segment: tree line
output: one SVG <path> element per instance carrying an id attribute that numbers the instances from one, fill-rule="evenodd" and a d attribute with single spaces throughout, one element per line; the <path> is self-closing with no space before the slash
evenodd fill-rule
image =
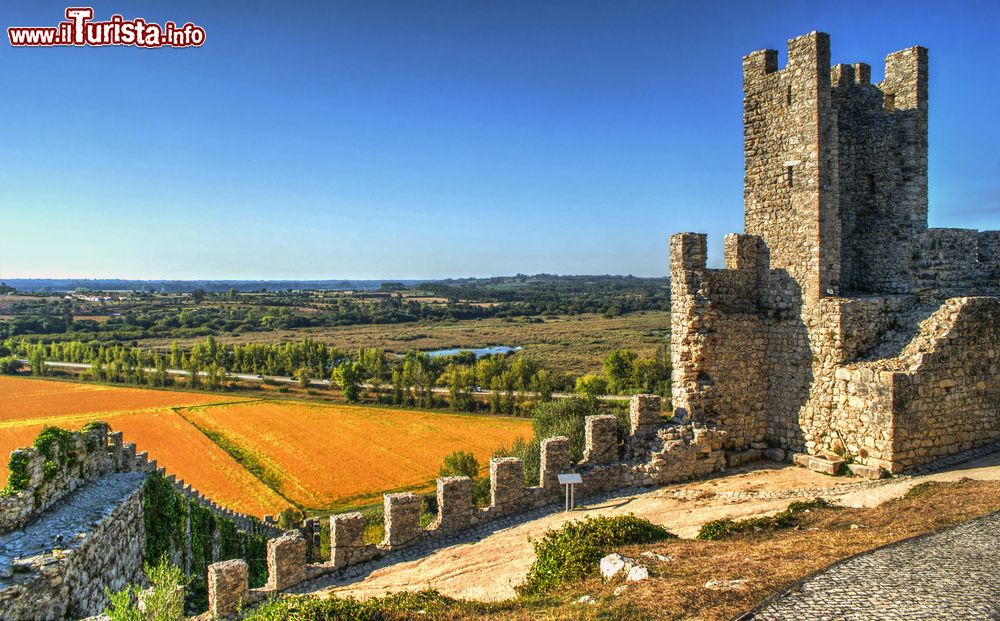
<path id="1" fill-rule="evenodd" d="M 0 348 L 0 372 L 16 372 L 21 365 L 17 359 L 26 359 L 33 375 L 46 375 L 46 360 L 92 365 L 85 375 L 94 380 L 161 387 L 173 385 L 178 379 L 168 370 L 185 370 L 184 383 L 188 386 L 219 390 L 233 385 L 228 373 L 294 377 L 302 388 L 310 389 L 314 379 L 331 379 L 349 403 L 363 400 L 427 408 L 446 406 L 462 412 L 486 408 L 493 412 L 516 414 L 548 401 L 556 391 L 572 391 L 591 396 L 648 392 L 669 393 L 669 353 L 664 346 L 648 359 L 626 349 L 612 351 L 604 360 L 604 374 L 585 375 L 577 378 L 554 372 L 524 353 L 487 355 L 477 358 L 470 350 L 447 356 L 432 356 L 416 350 L 399 356 L 378 348 L 363 348 L 351 353 L 310 339 L 287 343 L 222 344 L 211 335 L 184 350 L 176 342 L 164 351 L 119 344 L 85 343 L 77 340 L 36 343 L 8 338 Z M 447 390 L 447 399 L 442 399 L 436 388 Z M 486 388 L 485 400 L 475 397 Z"/>

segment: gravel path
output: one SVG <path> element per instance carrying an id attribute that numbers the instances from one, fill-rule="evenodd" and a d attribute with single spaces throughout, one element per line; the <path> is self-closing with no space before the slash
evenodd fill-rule
<path id="1" fill-rule="evenodd" d="M 747 621 L 960 621 L 1000 619 L 1000 511 L 943 531 L 909 540 L 849 559 L 828 569 L 781 595 L 755 612 L 741 618 Z"/>

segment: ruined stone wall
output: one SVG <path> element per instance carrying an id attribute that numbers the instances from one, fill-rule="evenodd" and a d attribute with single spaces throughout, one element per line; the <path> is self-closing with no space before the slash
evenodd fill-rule
<path id="1" fill-rule="evenodd" d="M 776 50 L 761 50 L 744 57 L 745 235 L 726 236 L 726 270 L 706 269 L 705 237 L 690 232 L 671 237 L 673 399 L 678 414 L 726 429 L 726 447 L 738 452 L 759 445 L 812 453 L 836 450 L 863 454 L 860 461 L 899 470 L 898 423 L 901 379 L 874 366 L 876 360 L 893 360 L 915 334 L 924 309 L 940 306 L 948 295 L 1000 294 L 1000 233 L 927 228 L 927 50 L 916 46 L 887 56 L 885 81 L 871 85 L 869 67 L 862 63 L 829 67 L 829 36 L 816 32 L 788 41 L 788 64 L 779 71 Z M 946 415 L 946 400 L 923 406 Z M 971 323 L 965 326 L 973 340 L 982 330 Z"/>
<path id="2" fill-rule="evenodd" d="M 672 322 L 673 404 L 682 417 L 727 429 L 729 446 L 741 446 L 764 436 L 764 411 L 768 369 L 765 360 L 769 319 L 759 312 L 758 296 L 761 265 L 756 252 L 760 238 L 749 236 L 727 236 L 726 252 L 727 262 L 735 269 L 711 270 L 705 268 L 705 235 L 680 234 L 671 237 Z"/>
<path id="3" fill-rule="evenodd" d="M 907 347 L 899 359 L 906 367 L 905 373 L 895 373 L 893 389 L 893 462 L 904 468 L 929 462 L 936 458 L 983 445 L 1000 439 L 1000 341 L 1000 298 L 955 298 L 949 300 L 922 325 L 921 333 Z"/>
<path id="4" fill-rule="evenodd" d="M 480 508 L 473 505 L 471 483 L 468 477 L 446 477 L 438 480 L 438 517 L 427 529 L 419 526 L 419 497 L 413 494 L 387 494 L 385 498 L 385 537 L 379 545 L 364 542 L 364 518 L 359 512 L 330 516 L 330 559 L 322 563 L 308 563 L 304 541 L 298 533 L 289 533 L 268 543 L 269 585 L 258 589 L 248 589 L 246 566 L 235 562 L 215 563 L 208 568 L 209 609 L 222 616 L 233 613 L 240 606 L 251 605 L 297 583 L 332 573 L 378 558 L 410 559 L 415 550 L 428 550 L 434 546 L 455 542 L 456 533 L 561 502 L 564 489 L 555 482 L 557 473 L 578 472 L 583 482 L 577 488 L 577 498 L 618 489 L 670 483 L 705 476 L 725 469 L 724 433 L 700 424 L 659 424 L 661 401 L 656 395 L 636 395 L 631 404 L 632 431 L 622 444 L 613 426 L 608 426 L 614 417 L 598 416 L 588 417 L 585 453 L 588 457 L 576 464 L 570 463 L 568 440 L 562 436 L 542 441 L 542 465 L 538 486 L 524 486 L 522 461 L 515 458 L 496 458 L 490 461 L 491 505 Z"/>
<path id="5" fill-rule="evenodd" d="M 142 583 L 144 579 L 143 568 L 145 537 L 143 514 L 143 491 L 140 485 L 128 498 L 118 505 L 81 538 L 73 538 L 61 543 L 58 552 L 19 561 L 15 575 L 0 581 L 0 616 L 9 621 L 45 619 L 79 618 L 100 613 L 108 604 L 105 589 L 116 591 L 131 583 Z"/>
<path id="6" fill-rule="evenodd" d="M 22 527 L 42 512 L 79 487 L 108 473 L 130 468 L 134 461 L 136 446 L 123 444 L 121 434 L 110 434 L 106 424 L 97 424 L 87 431 L 73 434 L 69 437 L 67 454 L 60 454 L 59 445 L 50 446 L 48 457 L 35 447 L 17 449 L 11 453 L 10 462 L 15 469 L 22 469 L 26 479 L 19 485 L 15 480 L 18 474 L 12 474 L 5 496 L 0 499 L 0 534 Z"/>

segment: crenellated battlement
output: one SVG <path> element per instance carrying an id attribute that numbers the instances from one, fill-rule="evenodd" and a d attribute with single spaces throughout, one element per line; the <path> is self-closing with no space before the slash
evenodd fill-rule
<path id="1" fill-rule="evenodd" d="M 630 431 L 624 443 L 619 442 L 615 416 L 590 416 L 585 422 L 585 458 L 577 464 L 569 463 L 569 439 L 561 437 L 543 439 L 539 485 L 526 487 L 523 477 L 523 462 L 516 458 L 495 458 L 490 461 L 491 502 L 487 507 L 476 507 L 472 497 L 472 481 L 467 477 L 446 477 L 437 479 L 438 516 L 426 529 L 419 525 L 420 498 L 412 493 L 384 495 L 384 539 L 378 544 L 364 542 L 364 516 L 358 512 L 330 515 L 330 558 L 321 563 L 307 563 L 306 541 L 295 531 L 270 541 L 267 548 L 269 576 L 268 586 L 257 590 L 248 588 L 245 565 L 230 561 L 209 566 L 209 610 L 215 615 L 226 616 L 297 584 L 331 574 L 343 576 L 354 568 L 379 559 L 380 564 L 411 557 L 415 552 L 453 543 L 461 533 L 507 523 L 518 516 L 553 507 L 562 500 L 563 488 L 557 483 L 556 474 L 578 472 L 584 482 L 577 487 L 577 497 L 626 488 L 655 485 L 707 475 L 725 468 L 725 458 L 722 448 L 724 434 L 702 427 L 661 423 L 661 397 L 654 395 L 635 395 L 630 404 Z"/>

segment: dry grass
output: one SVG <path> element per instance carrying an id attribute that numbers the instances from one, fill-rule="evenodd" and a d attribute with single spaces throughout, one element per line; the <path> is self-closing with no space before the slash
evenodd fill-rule
<path id="1" fill-rule="evenodd" d="M 220 341 L 228 343 L 271 342 L 293 341 L 308 337 L 349 351 L 362 347 L 380 347 L 393 352 L 442 349 L 460 347 L 471 348 L 495 345 L 522 346 L 526 352 L 549 368 L 574 375 L 601 370 L 601 360 L 611 351 L 625 347 L 635 350 L 646 356 L 651 356 L 659 345 L 669 342 L 670 313 L 658 311 L 648 311 L 611 318 L 593 314 L 547 318 L 540 323 L 522 320 L 487 319 L 446 322 L 421 322 L 393 325 L 367 325 L 251 333 L 235 337 L 220 337 Z M 170 340 L 143 340 L 145 346 L 169 346 Z M 177 341 L 182 345 L 189 345 L 199 338 Z"/>
<path id="2" fill-rule="evenodd" d="M 531 437 L 531 421 L 497 416 L 478 416 L 342 405 L 323 405 L 299 402 L 258 401 L 250 403 L 184 409 L 182 415 L 237 457 L 245 466 L 293 503 L 309 509 L 322 509 L 369 504 L 387 490 L 422 489 L 431 486 L 445 455 L 457 450 L 471 451 L 485 466 L 494 449 L 519 437 Z"/>
<path id="3" fill-rule="evenodd" d="M 914 494 L 868 509 L 839 508 L 814 510 L 804 518 L 799 528 L 770 535 L 747 536 L 712 542 L 684 540 L 624 549 L 623 554 L 635 556 L 646 550 L 673 557 L 674 561 L 651 564 L 653 579 L 637 585 L 615 600 L 615 606 L 634 605 L 636 617 L 676 620 L 723 620 L 752 609 L 769 596 L 812 573 L 858 553 L 969 520 L 1000 508 L 1000 482 L 963 479 L 955 483 L 934 483 Z M 599 598 L 610 598 L 614 585 L 602 585 L 598 579 L 579 585 L 570 596 L 592 593 Z M 744 580 L 741 588 L 733 590 L 715 590 L 704 588 L 709 580 Z"/>

